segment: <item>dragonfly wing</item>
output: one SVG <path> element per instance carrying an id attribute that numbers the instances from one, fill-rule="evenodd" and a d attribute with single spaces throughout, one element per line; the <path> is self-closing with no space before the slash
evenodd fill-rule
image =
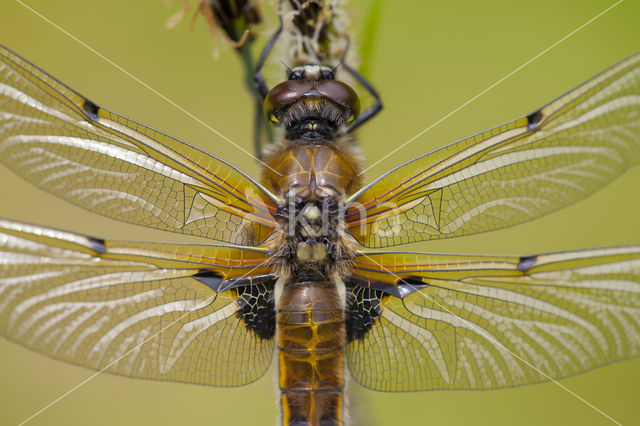
<path id="1" fill-rule="evenodd" d="M 269 366 L 273 355 L 275 315 L 272 307 L 266 316 L 274 279 L 251 284 L 255 275 L 269 276 L 266 254 L 248 248 L 142 243 L 110 242 L 47 228 L 0 220 L 0 333 L 10 339 L 58 359 L 124 376 L 222 386 L 236 386 L 257 380 Z M 225 289 L 224 283 L 246 279 L 245 285 Z M 252 314 L 259 311 L 263 315 L 257 320 Z"/>
<path id="2" fill-rule="evenodd" d="M 36 185 L 85 209 L 116 219 L 153 228 L 205 237 L 234 244 L 257 245 L 270 235 L 276 225 L 273 214 L 279 201 L 256 181 L 223 161 L 169 136 L 98 106 L 9 50 L 0 45 L 0 160 L 17 174 Z"/>
<path id="3" fill-rule="evenodd" d="M 531 114 L 462 140 L 408 162 L 382 176 L 350 197 L 346 217 L 347 230 L 366 247 L 384 247 L 413 242 L 452 237 L 500 229 L 530 220 L 571 204 L 601 188 L 628 169 L 640 163 L 640 52 L 606 70 L 590 80 Z"/>
<path id="4" fill-rule="evenodd" d="M 368 254 L 356 258 L 353 278 L 348 286 L 351 300 L 347 324 L 351 331 L 347 348 L 347 363 L 354 379 L 368 388 L 384 391 L 406 391 L 448 389 L 486 389 L 516 386 L 569 376 L 610 362 L 640 355 L 640 245 L 517 257 L 435 255 L 404 253 Z M 394 296 L 391 286 L 403 289 L 399 298 Z"/>

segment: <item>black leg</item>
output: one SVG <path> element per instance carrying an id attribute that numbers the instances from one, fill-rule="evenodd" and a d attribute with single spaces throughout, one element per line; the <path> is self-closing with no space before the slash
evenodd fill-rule
<path id="1" fill-rule="evenodd" d="M 261 70 L 268 56 L 276 42 L 281 33 L 283 29 L 282 17 L 279 15 L 279 27 L 271 37 L 261 54 L 259 59 L 256 65 L 254 76 L 254 81 L 258 92 L 262 97 L 263 101 L 265 99 L 269 91 L 262 75 Z"/>
<path id="2" fill-rule="evenodd" d="M 345 132 L 345 133 L 349 133 L 375 116 L 383 107 L 381 99 L 377 92 L 366 79 L 366 78 L 346 64 L 342 62 L 342 67 L 360 84 L 372 95 L 375 101 L 373 105 L 363 112 Z"/>

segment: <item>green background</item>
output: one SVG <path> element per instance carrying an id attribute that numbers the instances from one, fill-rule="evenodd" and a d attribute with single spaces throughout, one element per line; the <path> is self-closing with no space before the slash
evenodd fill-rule
<path id="1" fill-rule="evenodd" d="M 402 1 L 384 4 L 371 56 L 366 59 L 371 79 L 383 97 L 386 110 L 358 133 L 367 159 L 378 159 L 610 6 L 614 2 L 539 0 L 535 2 L 470 1 Z M 168 32 L 163 23 L 179 6 L 167 8 L 162 1 L 59 1 L 29 0 L 28 4 L 246 149 L 251 150 L 251 119 L 249 98 L 242 87 L 240 62 L 222 42 L 219 60 L 211 58 L 211 44 L 201 20 L 192 36 L 186 23 Z M 627 0 L 367 173 L 370 180 L 389 168 L 442 145 L 529 112 L 640 48 L 640 3 Z M 259 381 L 241 388 L 223 389 L 130 379 L 103 374 L 84 385 L 28 423 L 35 425 L 274 425 L 277 410 L 273 369 Z M 246 155 L 114 68 L 16 2 L 5 0 L 0 7 L 0 41 L 97 103 L 176 136 L 242 167 L 256 177 L 260 169 Z M 352 417 L 363 425 L 603 425 L 611 422 L 553 383 L 504 390 L 473 392 L 432 392 L 393 394 L 370 392 L 350 383 Z M 583 202 L 531 223 L 489 234 L 408 246 L 412 250 L 459 253 L 525 254 L 611 245 L 640 243 L 640 167 Z M 0 338 L 0 424 L 17 424 L 91 375 L 92 371 L 55 361 Z M 105 238 L 181 241 L 194 241 L 126 225 L 85 212 L 43 193 L 0 167 L 0 216 L 72 230 Z M 640 424 L 640 360 L 621 362 L 561 381 L 565 386 L 623 424 Z M 369 4 L 363 1 L 350 3 L 355 31 L 361 26 Z"/>

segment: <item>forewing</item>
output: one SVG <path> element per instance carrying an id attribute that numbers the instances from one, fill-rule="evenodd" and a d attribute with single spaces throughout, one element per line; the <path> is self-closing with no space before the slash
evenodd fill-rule
<path id="1" fill-rule="evenodd" d="M 115 219 L 159 229 L 201 236 L 235 244 L 257 245 L 270 235 L 276 225 L 273 215 L 277 202 L 274 196 L 248 176 L 221 160 L 169 136 L 99 107 L 9 50 L 0 45 L 0 160 L 19 175 L 36 185 L 83 208 Z"/>
<path id="2" fill-rule="evenodd" d="M 126 376 L 221 386 L 237 386 L 256 380 L 266 371 L 272 359 L 273 339 L 243 318 L 247 303 L 252 303 L 249 294 L 269 293 L 272 289 L 264 283 L 217 292 L 203 282 L 217 282 L 211 279 L 214 273 L 224 280 L 268 272 L 264 253 L 248 249 L 205 246 L 109 242 L 51 229 L 0 220 L 0 333 L 6 337 L 50 356 L 94 369 Z M 202 275 L 207 271 L 209 281 L 192 277 Z"/>
<path id="3" fill-rule="evenodd" d="M 382 176 L 349 198 L 346 219 L 347 230 L 366 247 L 384 247 L 418 241 L 452 237 L 504 228 L 533 219 L 573 203 L 601 188 L 640 161 L 640 54 L 635 54 L 531 114 L 462 140 L 408 162 Z"/>
<path id="4" fill-rule="evenodd" d="M 354 274 L 366 283 L 349 287 L 352 312 L 366 312 L 364 327 L 355 328 L 346 350 L 348 366 L 354 379 L 368 388 L 385 391 L 405 391 L 447 389 L 486 389 L 516 386 L 569 376 L 614 361 L 640 355 L 640 245 L 549 254 L 526 257 L 456 256 L 401 253 L 363 255 L 355 260 Z M 385 285 L 405 286 L 404 298 L 391 296 L 392 291 L 383 290 Z"/>

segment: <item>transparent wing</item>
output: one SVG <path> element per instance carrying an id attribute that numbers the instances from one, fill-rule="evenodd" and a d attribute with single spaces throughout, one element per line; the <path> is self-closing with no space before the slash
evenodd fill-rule
<path id="1" fill-rule="evenodd" d="M 266 254 L 249 249 L 208 246 L 108 242 L 61 231 L 8 221 L 0 220 L 0 333 L 8 338 L 52 357 L 95 369 L 126 376 L 221 386 L 237 386 L 256 380 L 266 371 L 272 359 L 273 339 L 255 332 L 243 320 L 243 307 L 249 302 L 248 289 L 270 291 L 264 286 L 238 287 L 218 293 L 193 276 L 205 270 L 225 278 L 265 273 Z"/>
<path id="2" fill-rule="evenodd" d="M 201 236 L 235 244 L 257 245 L 268 236 L 276 225 L 273 215 L 277 201 L 273 195 L 245 174 L 219 159 L 184 143 L 98 106 L 7 49 L 0 45 L 0 160 L 16 173 L 34 184 L 85 209 L 119 220 L 164 230 Z"/>
<path id="3" fill-rule="evenodd" d="M 373 324 L 367 332 L 354 338 L 347 346 L 347 363 L 354 379 L 368 388 L 385 391 L 404 391 L 446 389 L 486 389 L 516 386 L 569 376 L 610 362 L 640 355 L 640 245 L 549 254 L 526 257 L 458 256 L 403 253 L 370 254 L 357 257 L 353 272 L 367 284 L 350 287 L 351 297 L 363 306 Z M 391 296 L 389 291 L 378 291 L 382 284 L 405 287 L 404 298 Z"/>
<path id="4" fill-rule="evenodd" d="M 384 247 L 418 241 L 452 237 L 504 228 L 533 219 L 568 205 L 596 191 L 640 161 L 640 54 L 636 54 L 603 72 L 580 86 L 531 114 L 457 142 L 408 162 L 382 176 L 350 197 L 346 219 L 348 231 L 366 247 Z"/>

